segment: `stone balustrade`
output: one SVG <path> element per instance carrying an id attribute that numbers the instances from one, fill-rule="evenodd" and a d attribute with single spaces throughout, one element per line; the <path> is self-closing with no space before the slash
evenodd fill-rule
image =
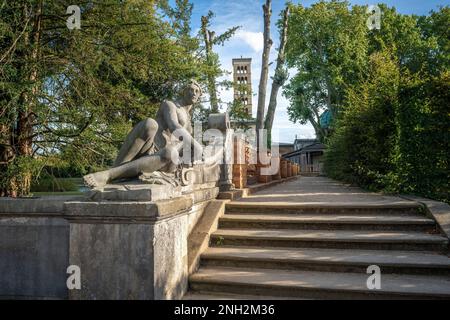
<path id="1" fill-rule="evenodd" d="M 256 157 L 251 153 L 256 151 L 252 150 L 248 142 L 247 142 L 242 139 L 235 139 L 234 144 L 233 182 L 236 189 L 242 189 L 247 187 L 251 184 L 250 180 L 255 174 L 257 178 L 255 182 L 260 183 L 268 183 L 272 181 L 296 176 L 300 174 L 300 166 L 297 164 L 281 157 L 275 157 L 268 153 L 268 157 L 270 158 L 270 163 L 266 164 L 259 163 L 257 164 L 252 164 L 252 162 Z"/>

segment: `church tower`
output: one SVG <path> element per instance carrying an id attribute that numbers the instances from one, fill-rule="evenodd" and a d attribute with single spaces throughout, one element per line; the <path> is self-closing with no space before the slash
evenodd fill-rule
<path id="1" fill-rule="evenodd" d="M 251 72 L 251 58 L 242 58 L 238 58 L 232 59 L 233 71 L 233 79 L 235 84 L 234 91 L 234 99 L 242 102 L 250 116 L 252 115 L 252 95 Z"/>

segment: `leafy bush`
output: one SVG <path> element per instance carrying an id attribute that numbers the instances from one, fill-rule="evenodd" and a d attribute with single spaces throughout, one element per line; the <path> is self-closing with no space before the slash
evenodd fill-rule
<path id="1" fill-rule="evenodd" d="M 370 58 L 370 76 L 366 81 L 357 86 L 347 90 L 347 99 L 340 117 L 337 122 L 335 132 L 328 141 L 328 149 L 325 154 L 325 170 L 330 177 L 361 185 L 370 189 L 379 189 L 385 187 L 384 181 L 385 177 L 392 168 L 390 161 L 390 156 L 396 131 L 395 128 L 394 117 L 397 100 L 397 92 L 399 75 L 396 63 L 389 52 L 374 53 Z"/>
<path id="2" fill-rule="evenodd" d="M 415 194 L 450 203 L 450 169 L 449 165 L 450 151 L 450 81 L 449 60 L 450 40 L 447 26 L 450 19 L 450 7 L 444 7 L 426 17 L 405 16 L 383 6 L 383 28 L 369 36 L 370 44 L 368 54 L 368 71 L 363 80 L 355 84 L 348 82 L 344 97 L 332 135 L 327 140 L 328 149 L 325 155 L 325 171 L 331 177 L 359 185 L 372 190 L 381 190 L 387 192 Z"/>
<path id="3" fill-rule="evenodd" d="M 36 182 L 32 184 L 31 189 L 32 192 L 59 192 L 78 191 L 78 187 L 74 179 L 66 178 L 56 178 L 46 175 L 40 179 Z"/>
<path id="4" fill-rule="evenodd" d="M 438 76 L 424 78 L 416 77 L 407 78 L 399 93 L 400 104 L 396 114 L 396 124 L 397 128 L 396 147 L 393 159 L 395 166 L 395 172 L 394 179 L 390 181 L 392 187 L 402 192 L 413 193 L 449 202 L 450 198 L 450 169 L 449 165 L 450 145 L 450 117 L 448 104 L 450 100 L 450 72 L 447 71 Z"/>

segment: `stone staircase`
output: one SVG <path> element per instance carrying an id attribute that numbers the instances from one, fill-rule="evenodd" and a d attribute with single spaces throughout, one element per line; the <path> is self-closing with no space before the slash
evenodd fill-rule
<path id="1" fill-rule="evenodd" d="M 371 203 L 319 203 L 313 204 L 287 203 L 229 202 L 226 207 L 226 213 L 220 218 L 218 230 L 212 234 L 209 248 L 201 255 L 199 271 L 191 276 L 189 282 L 190 289 L 184 299 L 377 299 L 450 298 L 450 259 L 448 255 L 448 239 L 439 233 L 434 220 L 426 217 L 421 206 L 413 202 Z M 366 272 L 369 265 L 378 265 L 381 270 L 381 289 L 368 289 L 366 283 L 369 276 Z"/>

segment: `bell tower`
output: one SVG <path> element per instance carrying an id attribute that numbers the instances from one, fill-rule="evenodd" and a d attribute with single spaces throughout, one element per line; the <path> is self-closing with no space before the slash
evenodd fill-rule
<path id="1" fill-rule="evenodd" d="M 242 102 L 250 116 L 252 115 L 252 94 L 251 71 L 251 58 L 242 58 L 238 58 L 232 59 L 233 70 L 234 90 L 234 99 Z"/>

